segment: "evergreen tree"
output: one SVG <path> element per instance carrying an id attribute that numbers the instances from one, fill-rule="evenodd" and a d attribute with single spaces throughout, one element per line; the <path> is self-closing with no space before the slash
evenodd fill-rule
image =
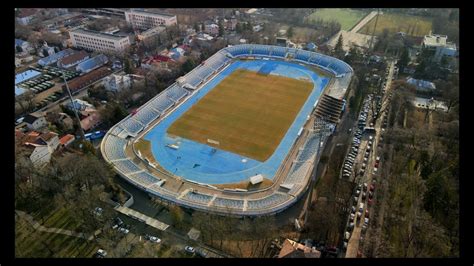
<path id="1" fill-rule="evenodd" d="M 405 47 L 403 52 L 397 64 L 400 72 L 401 73 L 403 72 L 405 68 L 408 64 L 410 60 L 409 55 L 408 49 Z"/>
<path id="2" fill-rule="evenodd" d="M 219 28 L 218 31 L 219 36 L 223 36 L 224 34 L 224 28 L 223 21 L 224 20 L 220 19 L 218 25 Z"/>
<path id="3" fill-rule="evenodd" d="M 343 38 L 341 33 L 340 35 L 334 49 L 335 56 L 338 58 L 342 58 L 343 54 L 344 56 L 343 43 Z"/>
<path id="4" fill-rule="evenodd" d="M 196 22 L 194 25 L 194 29 L 197 33 L 198 32 L 200 31 L 199 26 Z"/>
<path id="5" fill-rule="evenodd" d="M 48 50 L 45 48 L 43 50 L 43 56 L 45 57 L 49 56 Z"/>
<path id="6" fill-rule="evenodd" d="M 292 38 L 294 33 L 293 31 L 293 27 L 291 25 L 287 31 L 287 36 L 288 38 Z"/>
<path id="7" fill-rule="evenodd" d="M 23 50 L 21 46 L 16 46 L 16 51 L 19 53 L 23 52 Z"/>

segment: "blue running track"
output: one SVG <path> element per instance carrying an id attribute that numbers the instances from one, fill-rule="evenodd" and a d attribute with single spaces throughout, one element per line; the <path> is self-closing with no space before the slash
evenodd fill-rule
<path id="1" fill-rule="evenodd" d="M 237 61 L 233 63 L 204 86 L 189 99 L 175 110 L 146 134 L 144 138 L 151 142 L 153 155 L 162 167 L 171 173 L 196 182 L 210 184 L 218 184 L 233 183 L 248 180 L 252 175 L 260 174 L 269 179 L 273 178 L 280 165 L 290 150 L 297 137 L 298 132 L 305 123 L 321 93 L 329 81 L 328 77 L 320 76 L 300 64 L 281 61 L 265 60 L 254 60 L 252 61 Z M 314 84 L 313 90 L 279 145 L 270 158 L 264 162 L 257 161 L 237 154 L 219 149 L 215 150 L 211 147 L 185 138 L 172 138 L 166 133 L 169 126 L 218 84 L 236 69 L 245 69 L 249 70 L 294 78 L 310 78 Z M 179 149 L 173 149 L 166 146 L 170 144 L 178 145 Z"/>

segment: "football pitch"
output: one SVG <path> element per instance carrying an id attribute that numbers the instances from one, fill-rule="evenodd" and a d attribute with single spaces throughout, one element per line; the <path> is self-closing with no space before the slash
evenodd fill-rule
<path id="1" fill-rule="evenodd" d="M 220 142 L 217 148 L 239 154 L 260 161 L 265 161 L 272 155 L 294 120 L 313 89 L 313 82 L 272 75 L 263 75 L 253 71 L 238 69 L 223 80 L 213 89 L 172 124 L 166 133 L 209 145 L 214 145 L 208 143 L 208 139 Z"/>

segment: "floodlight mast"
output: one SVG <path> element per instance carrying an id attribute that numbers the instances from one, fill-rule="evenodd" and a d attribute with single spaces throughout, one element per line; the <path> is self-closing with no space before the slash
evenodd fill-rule
<path id="1" fill-rule="evenodd" d="M 77 109 L 75 107 L 74 101 L 71 93 L 67 82 L 65 76 L 65 71 L 63 71 L 62 74 L 63 74 L 62 76 L 65 83 L 68 94 L 71 101 L 72 107 L 73 105 L 73 110 L 79 126 L 80 130 L 80 132 L 82 140 L 85 140 L 85 134 L 82 127 L 80 122 L 81 122 L 77 113 Z"/>

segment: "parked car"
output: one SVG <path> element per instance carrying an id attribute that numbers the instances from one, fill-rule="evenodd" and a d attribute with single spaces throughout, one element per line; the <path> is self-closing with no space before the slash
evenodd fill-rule
<path id="1" fill-rule="evenodd" d="M 106 251 L 102 249 L 98 249 L 96 253 L 96 256 L 100 258 L 103 258 L 107 256 L 107 252 Z"/>
<path id="2" fill-rule="evenodd" d="M 161 243 L 161 239 L 154 236 L 150 236 L 149 240 L 152 242 L 157 243 L 157 244 Z"/>
<path id="3" fill-rule="evenodd" d="M 375 184 L 371 184 L 370 187 L 370 189 L 369 190 L 373 192 L 375 189 Z"/>
<path id="4" fill-rule="evenodd" d="M 122 233 L 127 234 L 129 233 L 129 230 L 123 227 L 120 227 L 119 226 L 118 231 Z"/>
<path id="5" fill-rule="evenodd" d="M 370 199 L 369 197 L 368 204 L 370 206 L 374 205 L 373 204 L 373 199 Z"/>
<path id="6" fill-rule="evenodd" d="M 367 191 L 368 186 L 367 183 L 363 183 L 363 190 L 366 191 Z"/>
<path id="7" fill-rule="evenodd" d="M 187 253 L 194 254 L 195 252 L 195 248 L 190 246 L 186 246 L 184 249 Z"/>

